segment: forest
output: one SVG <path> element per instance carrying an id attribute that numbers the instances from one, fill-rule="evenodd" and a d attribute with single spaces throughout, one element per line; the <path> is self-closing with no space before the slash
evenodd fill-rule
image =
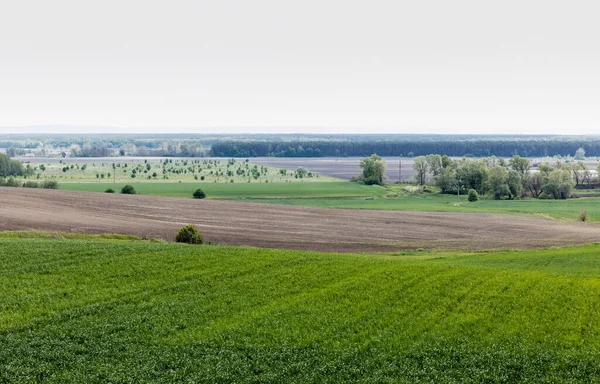
<path id="1" fill-rule="evenodd" d="M 580 148 L 584 149 L 587 156 L 600 156 L 600 139 L 575 139 L 571 140 L 539 139 L 479 139 L 469 140 L 416 140 L 394 141 L 329 141 L 325 140 L 313 141 L 220 141 L 213 144 L 210 152 L 213 157 L 260 157 L 265 156 L 288 157 L 313 157 L 330 156 L 337 157 L 368 156 L 375 153 L 381 156 L 400 156 L 411 157 L 425 155 L 433 153 L 456 157 L 486 157 L 490 156 L 507 157 L 518 155 L 525 157 L 565 156 L 572 155 Z"/>

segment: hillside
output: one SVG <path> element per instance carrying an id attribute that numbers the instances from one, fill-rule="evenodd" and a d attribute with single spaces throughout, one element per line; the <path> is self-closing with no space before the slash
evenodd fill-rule
<path id="1" fill-rule="evenodd" d="M 188 382 L 332 382 L 355 381 L 380 382 L 515 382 L 588 382 L 600 380 L 598 361 L 600 357 L 600 265 L 597 245 L 520 252 L 450 253 L 421 252 L 369 255 L 345 255 L 230 247 L 196 246 L 72 236 L 77 239 L 22 239 L 11 233 L 0 236 L 0 382 L 40 381 L 63 382 L 183 381 Z"/>

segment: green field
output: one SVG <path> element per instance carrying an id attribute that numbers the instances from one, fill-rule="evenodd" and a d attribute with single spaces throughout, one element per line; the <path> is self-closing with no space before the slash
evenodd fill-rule
<path id="1" fill-rule="evenodd" d="M 362 198 L 329 198 L 307 199 L 259 199 L 254 202 L 303 206 L 355 209 L 396 210 L 445 212 L 478 212 L 501 213 L 538 214 L 556 218 L 576 220 L 580 211 L 588 211 L 588 220 L 600 221 L 600 198 L 586 198 L 559 200 L 524 199 L 520 200 L 480 200 L 476 202 L 468 202 L 466 196 L 445 195 L 433 193 L 413 196 L 409 195 L 397 197 L 381 197 L 370 200 Z"/>
<path id="2" fill-rule="evenodd" d="M 328 383 L 351 382 L 599 382 L 600 378 L 600 245 L 521 252 L 453 253 L 413 253 L 370 255 L 346 255 L 214 246 L 192 246 L 132 240 L 80 239 L 69 240 L 19 239 L 15 234 L 2 234 L 0 244 L 0 382 L 299 382 Z"/>
<path id="3" fill-rule="evenodd" d="M 299 182 L 291 183 L 249 183 L 245 182 L 237 183 L 221 183 L 207 182 L 185 183 L 154 182 L 128 183 L 134 186 L 138 193 L 146 195 L 155 195 L 175 197 L 192 197 L 192 193 L 199 187 L 206 193 L 208 198 L 244 199 L 249 198 L 304 198 L 327 197 L 383 196 L 385 190 L 378 186 L 368 186 L 356 183 L 342 182 Z M 125 183 L 60 183 L 60 189 L 94 192 L 103 192 L 110 187 L 118 193 Z"/>

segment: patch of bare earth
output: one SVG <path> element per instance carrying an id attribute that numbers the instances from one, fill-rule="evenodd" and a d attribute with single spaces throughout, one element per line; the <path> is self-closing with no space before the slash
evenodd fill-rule
<path id="1" fill-rule="evenodd" d="M 529 248 L 569 245 L 600 241 L 600 224 L 566 222 L 529 215 L 470 213 L 447 213 L 357 210 L 293 207 L 278 205 L 233 202 L 207 199 L 201 200 L 175 198 L 16 188 L 0 188 L 0 230 L 25 230 L 94 233 L 119 233 L 173 240 L 178 229 L 187 224 L 195 224 L 206 239 L 214 243 L 263 247 L 338 252 L 368 252 L 425 249 L 466 250 Z"/>

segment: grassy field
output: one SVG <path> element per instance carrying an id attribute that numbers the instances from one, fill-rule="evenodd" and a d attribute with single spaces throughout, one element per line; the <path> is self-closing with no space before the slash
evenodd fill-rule
<path id="1" fill-rule="evenodd" d="M 600 380 L 600 245 L 521 252 L 495 252 L 468 254 L 419 252 L 381 255 L 343 255 L 228 247 L 199 246 L 79 237 L 73 240 L 22 239 L 16 234 L 0 235 L 0 382 L 40 381 L 53 382 L 337 382 L 596 382 Z"/>
<path id="2" fill-rule="evenodd" d="M 539 214 L 562 219 L 577 219 L 579 212 L 587 211 L 589 220 L 600 221 L 600 198 L 586 198 L 562 200 L 542 200 L 534 199 L 512 200 L 481 200 L 472 203 L 467 201 L 466 197 L 457 198 L 456 196 L 433 194 L 426 194 L 419 196 L 407 196 L 396 198 L 378 198 L 370 200 L 355 198 L 330 198 L 308 199 L 259 199 L 254 202 L 320 207 L 357 209 L 426 211 L 441 212 L 480 212 L 503 213 Z"/>
<path id="3" fill-rule="evenodd" d="M 137 183 L 129 182 L 139 194 L 178 197 L 192 197 L 192 193 L 199 187 L 206 193 L 208 198 L 244 199 L 249 198 L 305 198 L 328 197 L 352 197 L 381 196 L 385 195 L 385 190 L 378 186 L 368 186 L 355 183 L 343 182 L 321 182 L 317 183 L 309 182 L 279 183 L 222 183 L 206 182 L 184 183 L 155 182 L 149 183 Z M 103 192 L 110 187 L 118 193 L 125 183 L 60 183 L 60 189 L 94 192 Z"/>
<path id="4" fill-rule="evenodd" d="M 87 158 L 82 158 L 80 162 L 75 159 L 41 162 L 28 162 L 27 165 L 33 169 L 33 175 L 28 179 L 43 180 L 54 180 L 60 183 L 79 183 L 116 182 L 120 183 L 137 182 L 153 183 L 158 182 L 195 182 L 199 181 L 223 183 L 236 182 L 274 183 L 336 181 L 337 179 L 312 173 L 307 169 L 282 169 L 259 164 L 254 164 L 248 161 L 231 159 L 208 159 L 200 158 L 190 159 L 166 158 L 159 161 L 140 158 L 132 159 L 111 158 L 109 162 L 105 157 L 94 162 Z"/>

